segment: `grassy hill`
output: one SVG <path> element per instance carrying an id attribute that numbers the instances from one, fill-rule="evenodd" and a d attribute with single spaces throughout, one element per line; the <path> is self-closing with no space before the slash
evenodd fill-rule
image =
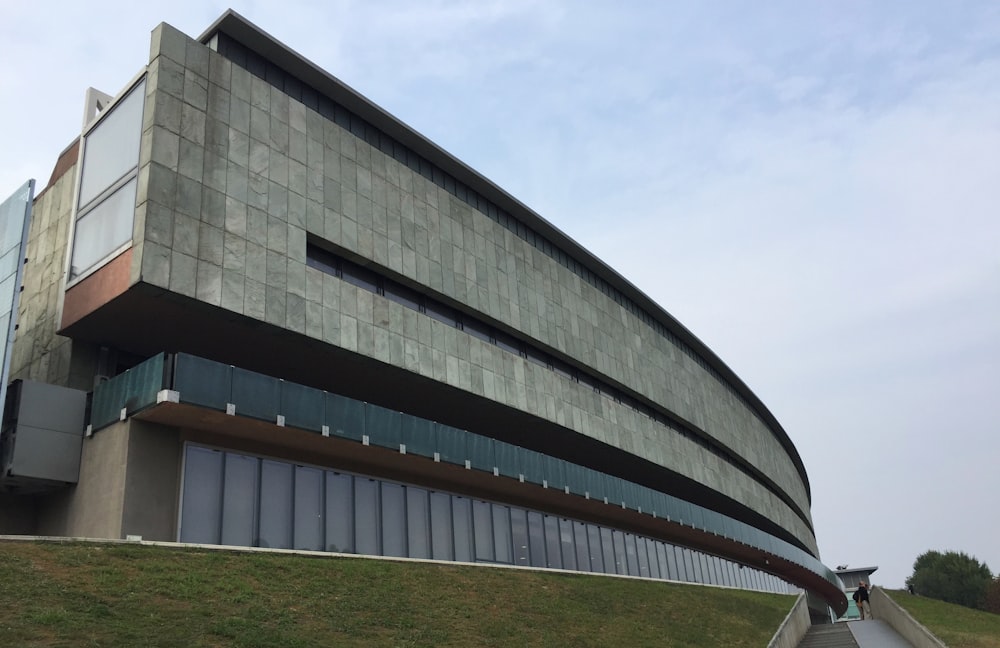
<path id="1" fill-rule="evenodd" d="M 378 560 L 199 550 L 122 544 L 1 542 L 0 547 L 0 645 L 7 646 L 431 646 L 595 646 L 764 647 L 794 602 L 794 597 L 651 581 L 450 565 L 403 563 Z"/>
<path id="2" fill-rule="evenodd" d="M 884 590 L 888 595 L 950 648 L 1000 648 L 1000 615 L 994 614 L 919 596 L 913 596 L 902 590 Z"/>

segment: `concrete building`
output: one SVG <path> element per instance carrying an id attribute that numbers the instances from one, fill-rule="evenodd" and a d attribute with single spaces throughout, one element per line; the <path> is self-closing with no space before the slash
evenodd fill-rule
<path id="1" fill-rule="evenodd" d="M 164 24 L 153 30 L 149 60 L 115 97 L 89 94 L 95 113 L 34 201 L 11 363 L 0 532 L 286 547 L 603 572 L 779 591 L 806 589 L 816 615 L 841 614 L 847 605 L 839 579 L 820 561 L 810 515 L 810 490 L 805 468 L 788 435 L 756 395 L 700 340 L 619 274 L 497 186 L 235 13 L 227 12 L 196 40 Z M 79 455 L 78 473 L 43 474 L 30 440 L 49 423 L 29 423 L 39 402 L 77 401 L 83 394 L 86 412 L 58 438 Z"/>

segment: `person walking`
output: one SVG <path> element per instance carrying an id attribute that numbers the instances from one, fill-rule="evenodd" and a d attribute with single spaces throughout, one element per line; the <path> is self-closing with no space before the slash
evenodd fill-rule
<path id="1" fill-rule="evenodd" d="M 852 597 L 857 605 L 860 615 L 861 620 L 869 619 L 873 619 L 870 606 L 869 593 L 867 585 L 865 581 L 860 581 L 858 588 Z"/>

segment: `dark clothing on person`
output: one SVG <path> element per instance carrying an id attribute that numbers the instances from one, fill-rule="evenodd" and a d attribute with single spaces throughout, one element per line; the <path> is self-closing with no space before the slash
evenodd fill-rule
<path id="1" fill-rule="evenodd" d="M 863 601 L 869 601 L 869 593 L 867 588 L 865 585 L 861 585 L 854 594 L 853 598 L 856 603 L 860 603 Z"/>

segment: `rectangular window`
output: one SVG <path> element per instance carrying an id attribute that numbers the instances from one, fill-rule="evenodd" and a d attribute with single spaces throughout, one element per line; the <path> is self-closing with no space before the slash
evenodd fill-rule
<path id="1" fill-rule="evenodd" d="M 333 552 L 354 553 L 354 511 L 353 476 L 326 471 L 326 536 L 327 550 Z"/>
<path id="2" fill-rule="evenodd" d="M 293 547 L 299 549 L 317 551 L 322 551 L 324 546 L 323 501 L 323 472 L 316 468 L 300 466 L 295 466 L 294 511 L 294 524 Z"/>
<path id="3" fill-rule="evenodd" d="M 258 481 L 259 459 L 241 454 L 225 453 L 225 475 L 223 496 L 221 545 L 254 546 L 256 534 L 256 508 L 259 496 Z"/>
<path id="4" fill-rule="evenodd" d="M 573 523 L 574 542 L 576 551 L 576 569 L 583 571 L 591 571 L 590 553 L 588 544 L 587 525 L 583 522 L 577 521 Z"/>
<path id="5" fill-rule="evenodd" d="M 354 481 L 355 493 L 355 546 L 357 554 L 380 555 L 379 530 L 379 504 L 378 481 L 361 477 L 357 477 Z"/>
<path id="6" fill-rule="evenodd" d="M 83 138 L 83 149 L 70 275 L 71 279 L 82 275 L 111 254 L 131 241 L 136 199 L 136 185 L 146 80 L 142 79 L 123 99 L 107 110 L 98 123 Z"/>
<path id="7" fill-rule="evenodd" d="M 591 524 L 587 524 L 587 531 L 591 570 L 596 573 L 605 573 L 604 556 L 602 548 L 601 534 L 598 526 Z"/>
<path id="8" fill-rule="evenodd" d="M 530 564 L 534 567 L 546 567 L 545 546 L 545 533 L 543 527 L 543 519 L 542 514 L 534 511 L 528 511 L 527 516 L 528 527 L 529 545 Z"/>
<path id="9" fill-rule="evenodd" d="M 475 561 L 493 562 L 495 558 L 493 543 L 492 513 L 490 503 L 476 499 L 473 503 L 473 520 L 475 544 Z"/>
<path id="10" fill-rule="evenodd" d="M 455 561 L 473 562 L 473 537 L 471 503 L 469 499 L 459 496 L 452 496 L 452 516 L 454 535 Z"/>
<path id="11" fill-rule="evenodd" d="M 180 541 L 189 543 L 218 544 L 221 515 L 222 464 L 223 456 L 221 452 L 189 445 L 185 450 L 184 483 L 181 502 L 182 510 L 182 522 L 180 526 Z"/>
<path id="12" fill-rule="evenodd" d="M 559 534 L 563 567 L 564 569 L 575 570 L 577 569 L 576 551 L 574 539 L 573 522 L 562 517 L 559 521 Z"/>
<path id="13" fill-rule="evenodd" d="M 512 543 L 514 551 L 514 564 L 522 566 L 527 566 L 531 564 L 529 552 L 529 543 L 527 513 L 524 509 L 512 508 L 510 512 L 511 520 Z"/>
<path id="14" fill-rule="evenodd" d="M 559 569 L 563 568 L 563 563 L 561 553 L 561 545 L 558 520 L 555 516 L 544 515 L 544 527 L 547 567 Z"/>
<path id="15" fill-rule="evenodd" d="M 400 557 L 407 556 L 406 508 L 404 487 L 398 484 L 381 482 L 381 491 L 382 555 Z"/>
<path id="16" fill-rule="evenodd" d="M 292 464 L 268 460 L 261 460 L 261 483 L 259 535 L 257 547 L 290 549 L 292 545 L 292 519 L 293 503 Z"/>
<path id="17" fill-rule="evenodd" d="M 408 553 L 410 558 L 430 558 L 429 498 L 427 490 L 412 486 L 406 486 L 407 500 L 407 529 Z"/>
<path id="18" fill-rule="evenodd" d="M 498 504 L 491 504 L 493 523 L 495 559 L 497 563 L 511 564 L 513 561 L 510 511 L 509 507 Z"/>
<path id="19" fill-rule="evenodd" d="M 454 560 L 451 502 L 448 494 L 436 492 L 430 492 L 431 516 L 432 558 L 436 560 Z"/>

